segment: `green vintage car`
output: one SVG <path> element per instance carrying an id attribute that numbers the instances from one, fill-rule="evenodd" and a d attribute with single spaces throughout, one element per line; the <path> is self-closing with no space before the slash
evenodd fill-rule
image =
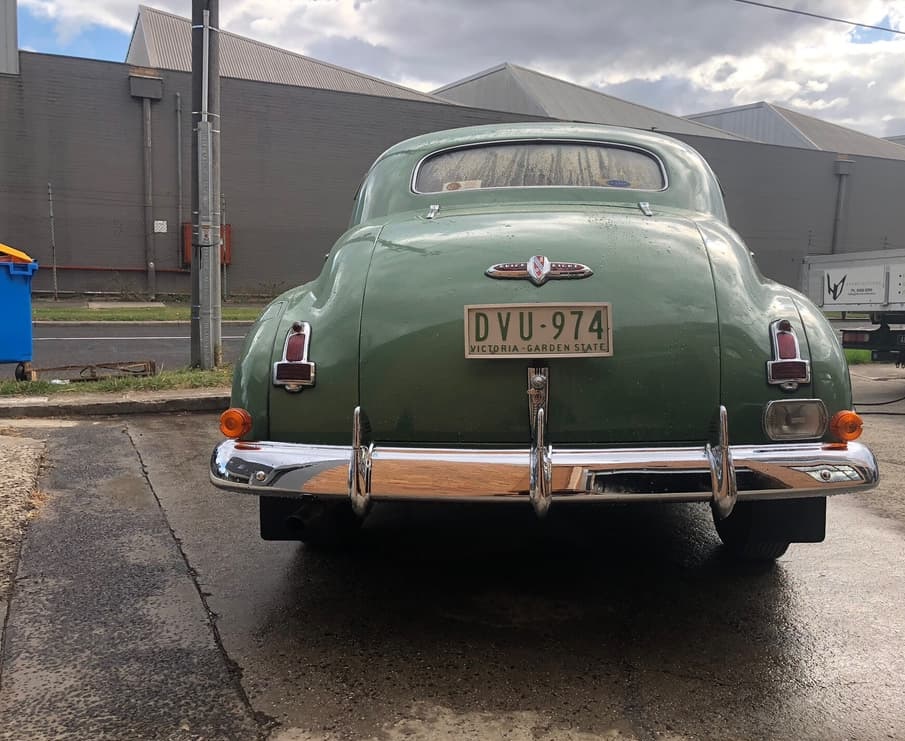
<path id="1" fill-rule="evenodd" d="M 394 145 L 376 160 L 357 194 L 350 226 L 330 251 L 319 278 L 277 297 L 250 331 L 235 372 L 231 407 L 220 420 L 226 439 L 212 453 L 211 482 L 222 488 L 259 496 L 263 539 L 340 540 L 378 500 L 489 501 L 534 508 L 539 516 L 576 502 L 709 502 L 724 545 L 743 558 L 774 559 L 792 543 L 823 540 L 827 495 L 872 488 L 878 480 L 876 460 L 857 439 L 862 423 L 853 411 L 848 366 L 830 325 L 804 295 L 762 277 L 744 243 L 729 226 L 717 178 L 699 154 L 684 143 L 655 133 L 592 125 L 534 123 L 463 128 L 419 136 Z"/>

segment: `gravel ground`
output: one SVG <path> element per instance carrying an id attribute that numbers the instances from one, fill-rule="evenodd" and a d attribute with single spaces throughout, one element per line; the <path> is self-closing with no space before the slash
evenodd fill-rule
<path id="1" fill-rule="evenodd" d="M 0 626 L 4 623 L 19 550 L 26 522 L 41 506 L 41 494 L 35 491 L 35 482 L 44 449 L 44 442 L 26 437 L 9 434 L 15 430 L 2 430 L 0 434 L 0 470 L 3 474 L 0 478 Z"/>

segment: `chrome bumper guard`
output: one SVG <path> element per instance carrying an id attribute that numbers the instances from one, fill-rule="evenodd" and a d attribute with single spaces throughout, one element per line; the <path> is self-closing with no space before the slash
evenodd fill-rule
<path id="1" fill-rule="evenodd" d="M 728 516 L 737 500 L 796 498 L 860 491 L 875 487 L 879 472 L 873 453 L 863 444 L 833 445 L 817 443 L 729 445 L 726 412 L 721 407 L 716 445 L 650 448 L 555 449 L 541 439 L 527 449 L 501 449 L 424 448 L 379 446 L 367 440 L 366 426 L 356 408 L 351 446 L 318 445 L 227 440 L 216 446 L 211 459 L 210 479 L 219 488 L 258 495 L 296 497 L 349 497 L 357 513 L 365 514 L 372 500 L 501 501 L 530 501 L 541 516 L 553 501 L 646 502 L 712 502 L 720 516 Z"/>

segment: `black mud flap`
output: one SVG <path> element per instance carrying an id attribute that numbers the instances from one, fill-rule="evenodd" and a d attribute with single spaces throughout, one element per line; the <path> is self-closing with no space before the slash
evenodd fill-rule
<path id="1" fill-rule="evenodd" d="M 753 502 L 738 502 L 736 509 L 750 507 L 750 539 L 759 541 L 811 543 L 822 542 L 825 537 L 826 511 L 826 496 L 796 499 L 778 500 L 764 500 Z"/>

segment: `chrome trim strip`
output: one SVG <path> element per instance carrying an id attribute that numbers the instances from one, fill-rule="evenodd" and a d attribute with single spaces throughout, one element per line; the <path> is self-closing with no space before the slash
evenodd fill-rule
<path id="1" fill-rule="evenodd" d="M 581 263 L 566 261 L 549 261 L 545 256 L 533 256 L 530 260 L 522 262 L 509 262 L 492 264 L 485 272 L 485 276 L 497 279 L 508 279 L 529 280 L 536 286 L 541 286 L 549 280 L 573 280 L 587 278 L 594 274 L 592 269 Z M 531 262 L 541 258 L 547 261 L 545 268 L 542 268 L 540 277 L 533 276 L 529 269 Z"/>
<path id="2" fill-rule="evenodd" d="M 731 471 L 740 477 L 736 490 L 738 500 L 796 498 L 860 491 L 876 487 L 879 475 L 876 460 L 868 447 L 853 441 L 844 447 L 819 443 L 728 445 L 725 439 L 716 445 L 723 457 L 715 463 L 708 446 L 645 448 L 552 449 L 549 454 L 552 498 L 561 501 L 639 502 L 714 501 L 712 482 L 714 467 L 723 475 L 719 496 L 732 498 Z M 368 493 L 369 500 L 528 501 L 529 490 L 530 449 L 480 449 L 379 447 L 369 443 L 365 452 L 363 428 L 355 459 L 352 446 L 319 445 L 225 440 L 216 447 L 211 458 L 210 479 L 219 488 L 258 495 L 349 497 L 356 486 L 359 494 Z M 682 484 L 690 478 L 704 483 L 660 491 L 647 487 L 632 491 L 621 485 L 608 488 L 608 480 L 621 475 Z M 352 479 L 349 474 L 353 467 L 357 477 Z"/>
<path id="3" fill-rule="evenodd" d="M 482 192 L 493 190 L 513 190 L 547 188 L 556 189 L 569 188 L 657 193 L 667 190 L 669 186 L 668 172 L 662 159 L 657 153 L 643 147 L 604 140 L 532 137 L 521 139 L 488 139 L 484 141 L 455 145 L 435 150 L 422 157 L 414 168 L 409 189 L 413 194 L 422 195 L 444 194 L 469 191 L 443 191 L 421 192 L 415 187 L 420 169 L 426 160 L 439 154 L 458 150 L 507 144 L 536 143 L 579 143 L 606 146 L 638 152 L 654 159 L 659 167 L 664 185 L 659 189 L 623 188 L 612 186 L 574 186 L 570 185 L 552 186 L 504 186 L 476 189 Z"/>

